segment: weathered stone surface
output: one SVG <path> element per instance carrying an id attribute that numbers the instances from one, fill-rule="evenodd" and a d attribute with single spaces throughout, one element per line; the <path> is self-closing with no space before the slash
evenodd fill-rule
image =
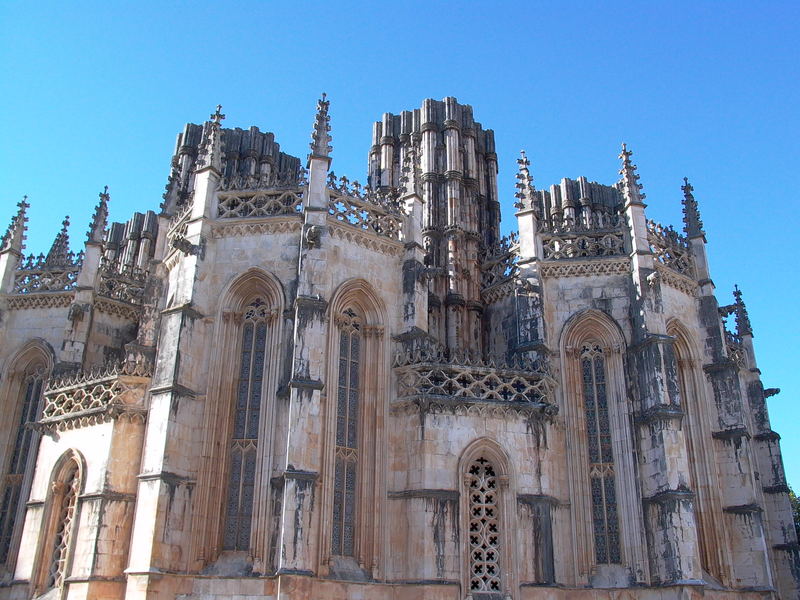
<path id="1" fill-rule="evenodd" d="M 800 567 L 778 435 L 771 429 L 761 380 L 741 292 L 721 307 L 710 281 L 699 205 L 687 180 L 684 187 L 685 235 L 647 220 L 639 176 L 624 146 L 620 182 L 604 186 L 580 176 L 537 191 L 526 155 L 518 160 L 517 233 L 500 238 L 494 139 L 456 99 L 425 100 L 420 109 L 385 116 L 374 126 L 367 186 L 333 175 L 329 100 L 319 101 L 307 163 L 282 152 L 270 132 L 223 128 L 221 107 L 202 125 L 187 125 L 178 140 L 160 215 L 151 210 L 105 228 L 110 194 L 103 190 L 82 254 L 70 254 L 66 223 L 47 257 L 22 256 L 27 204 L 23 201 L 0 245 L 0 396 L 6 416 L 1 425 L 0 600 L 32 597 L 209 600 L 368 599 L 389 600 L 627 599 L 648 600 L 797 598 Z"/>

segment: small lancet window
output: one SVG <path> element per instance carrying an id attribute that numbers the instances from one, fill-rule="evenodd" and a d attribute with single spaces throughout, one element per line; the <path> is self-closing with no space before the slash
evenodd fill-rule
<path id="1" fill-rule="evenodd" d="M 230 465 L 223 550 L 249 551 L 253 510 L 254 487 L 263 383 L 265 378 L 266 352 L 269 310 L 266 304 L 259 298 L 245 308 L 241 339 L 241 350 L 233 419 L 233 427 L 230 444 Z"/>
<path id="2" fill-rule="evenodd" d="M 591 504 L 595 549 L 595 557 L 598 564 L 617 564 L 621 562 L 619 527 L 615 486 L 615 468 L 610 427 L 608 402 L 606 388 L 605 363 L 602 348 L 595 344 L 586 344 L 581 351 L 581 360 L 583 395 L 587 435 Z"/>
<path id="3" fill-rule="evenodd" d="M 494 467 L 489 460 L 482 456 L 474 461 L 468 468 L 467 480 L 469 499 L 469 539 L 470 589 L 472 593 L 500 594 L 502 588 L 500 558 L 501 538 L 498 501 L 498 481 Z"/>
<path id="4" fill-rule="evenodd" d="M 339 353 L 336 410 L 336 430 L 331 554 L 351 557 L 355 555 L 356 496 L 358 472 L 359 377 L 360 364 L 361 328 L 358 316 L 349 308 L 341 317 L 339 324 Z"/>
<path id="5" fill-rule="evenodd" d="M 27 376 L 22 387 L 22 403 L 10 465 L 3 484 L 2 500 L 0 502 L 0 565 L 7 561 L 16 522 L 16 518 L 21 498 L 25 470 L 32 447 L 33 441 L 33 431 L 25 424 L 37 421 L 39 413 L 43 382 L 43 375 L 40 371 Z"/>
<path id="6" fill-rule="evenodd" d="M 55 516 L 55 529 L 51 543 L 52 550 L 45 579 L 44 589 L 61 587 L 66 575 L 67 563 L 71 539 L 75 523 L 77 503 L 80 487 L 80 481 L 78 465 L 73 461 L 60 479 L 53 484 L 53 500 L 52 509 Z"/>

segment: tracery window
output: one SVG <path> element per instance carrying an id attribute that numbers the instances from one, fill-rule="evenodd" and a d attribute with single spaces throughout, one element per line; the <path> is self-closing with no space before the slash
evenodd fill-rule
<path id="1" fill-rule="evenodd" d="M 223 550 L 248 551 L 250 546 L 260 415 L 265 372 L 269 311 L 267 305 L 258 297 L 245 308 L 241 337 L 241 348 L 233 420 L 233 428 L 230 443 L 230 463 Z"/>
<path id="2" fill-rule="evenodd" d="M 49 545 L 51 549 L 44 581 L 44 589 L 48 589 L 62 586 L 67 572 L 67 564 L 72 535 L 76 519 L 77 500 L 80 490 L 80 477 L 78 464 L 71 460 L 69 465 L 58 480 L 53 483 L 53 490 L 52 513 L 55 517 L 55 529 Z"/>
<path id="3" fill-rule="evenodd" d="M 336 555 L 355 556 L 356 498 L 359 460 L 358 447 L 360 353 L 361 347 L 361 326 L 357 314 L 348 308 L 343 314 L 339 324 L 339 347 L 338 378 L 336 402 L 336 426 L 331 554 Z"/>
<path id="4" fill-rule="evenodd" d="M 0 563 L 5 563 L 8 558 L 16 521 L 20 500 L 24 502 L 23 493 L 23 483 L 27 462 L 32 449 L 34 432 L 25 424 L 37 420 L 40 407 L 40 402 L 44 377 L 42 371 L 27 375 L 22 386 L 22 404 L 18 421 L 11 460 L 8 470 L 3 482 L 2 500 L 0 504 Z"/>
<path id="5" fill-rule="evenodd" d="M 615 463 L 613 454 L 606 386 L 605 361 L 601 347 L 596 344 L 585 344 L 581 351 L 581 363 L 584 407 L 587 436 L 592 519 L 596 562 L 600 564 L 621 563 L 620 540 L 615 483 Z"/>
<path id="6" fill-rule="evenodd" d="M 469 545 L 470 589 L 472 594 L 489 593 L 500 593 L 502 588 L 500 559 L 501 539 L 498 499 L 498 481 L 494 466 L 485 457 L 481 456 L 470 464 L 467 475 L 469 518 Z"/>

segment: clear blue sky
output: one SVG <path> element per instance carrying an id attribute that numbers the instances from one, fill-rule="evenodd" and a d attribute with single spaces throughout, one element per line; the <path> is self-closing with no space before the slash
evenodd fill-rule
<path id="1" fill-rule="evenodd" d="M 773 426 L 780 434 L 790 484 L 800 490 L 800 368 L 787 352 L 799 342 L 797 242 L 800 225 L 797 184 L 799 117 L 798 2 L 545 2 L 289 3 L 22 2 L 5 0 L 0 6 L 0 92 L 4 138 L 0 151 L 3 168 L 0 225 L 3 231 L 23 193 L 31 197 L 28 251 L 46 251 L 65 213 L 72 216 L 73 247 L 79 250 L 99 191 L 108 184 L 112 195 L 111 219 L 125 221 L 133 210 L 158 209 L 175 137 L 185 121 L 200 122 L 221 102 L 229 125 L 273 131 L 285 151 L 305 158 L 316 98 L 324 90 L 331 99 L 335 172 L 364 181 L 372 121 L 383 113 L 419 107 L 423 98 L 453 96 L 474 106 L 476 119 L 496 131 L 506 232 L 514 227 L 511 207 L 517 151 L 526 148 L 538 187 L 581 175 L 607 184 L 617 180 L 619 142 L 626 141 L 634 151 L 647 196 L 649 218 L 679 226 L 682 176 L 692 181 L 708 234 L 711 269 L 721 304 L 729 302 L 734 282 L 741 286 L 753 322 L 757 354 L 765 385 L 784 390 L 768 402 Z"/>

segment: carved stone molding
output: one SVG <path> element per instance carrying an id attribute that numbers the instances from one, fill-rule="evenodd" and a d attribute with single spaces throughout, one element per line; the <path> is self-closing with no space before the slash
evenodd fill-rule
<path id="1" fill-rule="evenodd" d="M 378 235 L 340 225 L 336 219 L 330 216 L 327 220 L 331 236 L 337 239 L 349 242 L 379 253 L 391 256 L 402 256 L 404 247 L 402 243 L 386 238 L 379 237 Z"/>
<path id="2" fill-rule="evenodd" d="M 544 278 L 575 277 L 580 276 L 603 275 L 626 275 L 630 273 L 630 258 L 597 259 L 582 261 L 548 261 L 539 263 L 539 269 L 540 275 Z"/>
<path id="3" fill-rule="evenodd" d="M 215 239 L 230 237 L 238 237 L 300 232 L 302 228 L 302 216 L 290 216 L 265 218 L 261 221 L 253 219 L 246 222 L 223 223 L 217 222 L 214 227 L 211 235 Z"/>
<path id="4" fill-rule="evenodd" d="M 11 310 L 50 308 L 67 308 L 72 304 L 74 297 L 74 292 L 66 292 L 64 293 L 51 293 L 12 295 L 7 296 L 8 308 Z"/>

